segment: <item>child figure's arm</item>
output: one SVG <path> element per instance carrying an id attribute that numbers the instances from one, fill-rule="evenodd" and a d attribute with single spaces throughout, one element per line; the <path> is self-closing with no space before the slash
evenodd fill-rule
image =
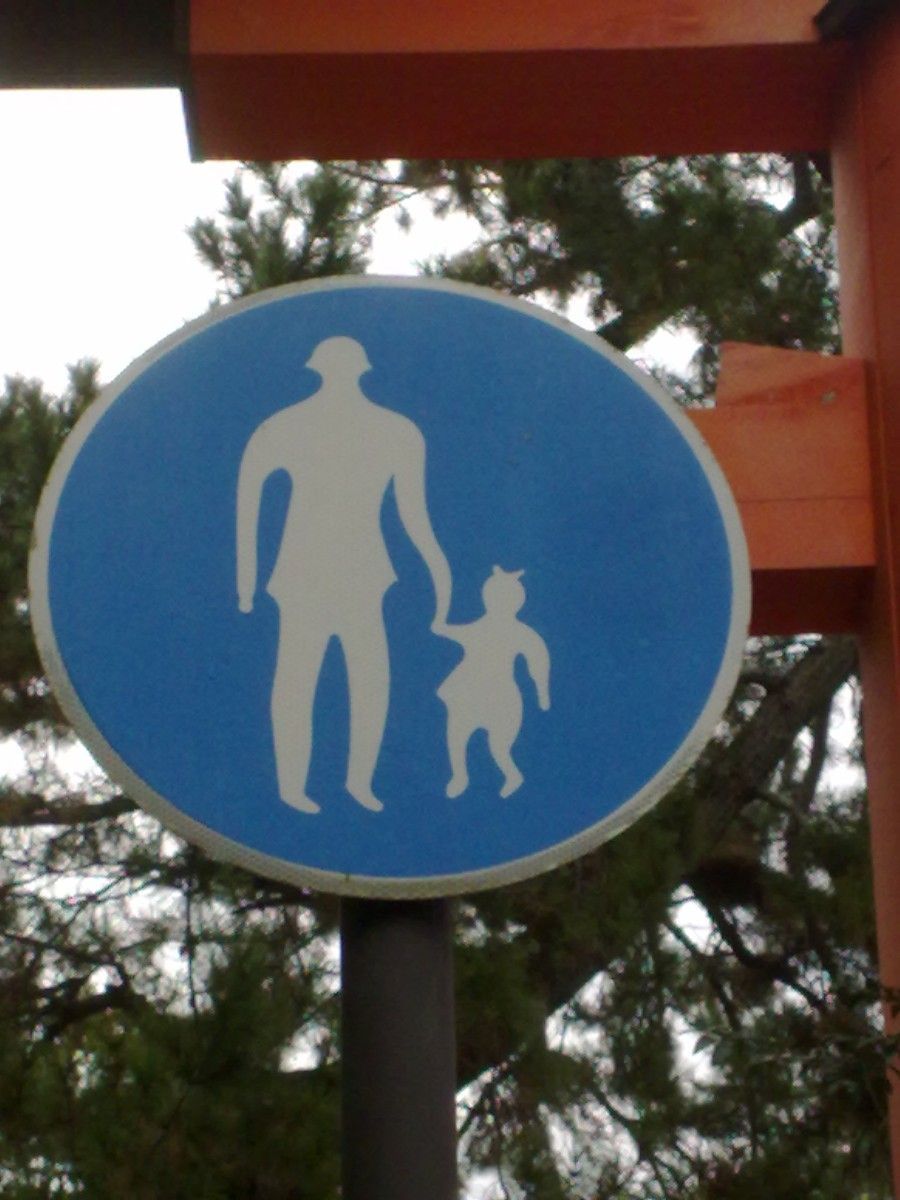
<path id="1" fill-rule="evenodd" d="M 549 683 L 550 669 L 550 657 L 548 649 L 542 637 L 533 628 L 522 625 L 521 653 L 525 659 L 527 668 L 536 688 L 540 708 L 545 711 L 550 707 Z"/>

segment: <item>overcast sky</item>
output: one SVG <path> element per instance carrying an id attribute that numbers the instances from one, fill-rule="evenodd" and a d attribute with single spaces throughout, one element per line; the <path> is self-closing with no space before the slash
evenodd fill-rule
<path id="1" fill-rule="evenodd" d="M 101 359 L 106 380 L 180 324 L 204 311 L 214 291 L 213 275 L 196 258 L 184 229 L 198 216 L 213 215 L 222 204 L 223 182 L 232 172 L 235 164 L 190 162 L 178 92 L 156 91 L 0 91 L 0 272 L 0 373 L 41 377 L 52 390 L 64 386 L 66 364 L 88 355 Z M 429 234 L 418 220 L 412 236 L 405 236 L 389 219 L 377 241 L 373 269 L 385 273 L 412 273 L 414 259 L 425 256 L 435 236 L 461 245 L 466 233 L 448 222 L 432 223 Z"/>
<path id="2" fill-rule="evenodd" d="M 222 164 L 189 165 L 177 92 L 0 92 L 0 161 L 3 177 L 0 193 L 0 262 L 4 280 L 0 293 L 0 374 L 38 375 L 54 388 L 63 384 L 65 364 L 88 354 L 102 359 L 107 378 L 185 318 L 202 311 L 211 293 L 211 278 L 194 259 L 183 229 L 194 216 L 216 210 L 226 169 Z"/>
<path id="3" fill-rule="evenodd" d="M 213 215 L 221 205 L 224 182 L 236 164 L 190 163 L 179 94 L 173 90 L 124 91 L 0 91 L 0 373 L 41 377 L 52 391 L 64 387 L 66 365 L 84 356 L 99 358 L 107 381 L 157 341 L 206 309 L 215 287 L 211 272 L 197 261 L 184 229 L 197 217 Z M 431 220 L 421 209 L 410 235 L 401 233 L 392 217 L 382 221 L 370 270 L 388 274 L 414 273 L 414 263 L 439 249 L 458 250 L 470 240 L 474 223 Z M 684 360 L 693 348 L 686 340 L 662 336 L 653 341 L 652 356 Z"/>

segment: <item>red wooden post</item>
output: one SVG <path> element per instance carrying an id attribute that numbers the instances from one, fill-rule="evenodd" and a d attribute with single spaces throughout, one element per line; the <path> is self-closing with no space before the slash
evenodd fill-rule
<path id="1" fill-rule="evenodd" d="M 872 828 L 874 881 L 881 979 L 888 988 L 900 988 L 900 11 L 884 17 L 862 42 L 840 98 L 833 148 L 841 277 L 842 320 L 846 352 L 866 358 L 870 372 L 872 465 L 876 520 L 877 558 L 873 596 L 861 633 L 866 753 Z M 892 1090 L 891 1125 L 894 1179 L 900 1182 L 900 1089 Z"/>

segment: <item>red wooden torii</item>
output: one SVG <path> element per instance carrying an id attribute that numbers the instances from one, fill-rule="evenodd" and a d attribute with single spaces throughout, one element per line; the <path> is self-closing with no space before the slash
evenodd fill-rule
<path id="1" fill-rule="evenodd" d="M 663 155 L 737 151 L 826 152 L 831 158 L 836 201 L 844 353 L 841 358 L 739 345 L 725 348 L 716 408 L 693 415 L 729 477 L 745 521 L 753 569 L 753 629 L 760 633 L 852 631 L 859 637 L 865 693 L 865 729 L 880 967 L 885 986 L 900 988 L 900 454 L 900 7 L 892 0 L 797 0 L 464 0 L 420 5 L 394 0 L 149 0 L 137 8 L 108 0 L 36 0 L 0 10 L 0 85 L 181 84 L 193 150 L 196 158 L 426 158 Z M 900 1182 L 900 1092 L 893 1090 L 891 1115 L 894 1176 Z"/>
<path id="2" fill-rule="evenodd" d="M 893 5 L 834 0 L 821 11 L 821 0 L 524 0 L 411 6 L 403 0 L 254 0 L 192 0 L 190 7 L 188 117 L 194 151 L 200 157 L 286 158 L 465 157 L 670 155 L 734 151 L 829 152 L 836 193 L 844 358 L 737 345 L 726 348 L 716 408 L 693 415 L 726 471 L 741 507 L 750 546 L 754 589 L 753 629 L 761 633 L 853 631 L 861 648 L 880 969 L 885 986 L 900 987 L 900 200 L 900 11 Z M 900 1181 L 900 1093 L 892 1099 L 893 1176 Z"/>

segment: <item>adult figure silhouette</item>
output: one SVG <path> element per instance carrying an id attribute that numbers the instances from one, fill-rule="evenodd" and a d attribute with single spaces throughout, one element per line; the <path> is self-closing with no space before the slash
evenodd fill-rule
<path id="1" fill-rule="evenodd" d="M 367 399 L 358 383 L 371 366 L 363 346 L 349 337 L 332 337 L 318 343 L 306 365 L 322 377 L 317 393 L 276 413 L 261 424 L 247 444 L 240 467 L 237 503 L 237 586 L 240 611 L 251 612 L 257 584 L 257 532 L 263 484 L 274 471 L 285 470 L 291 479 L 291 494 L 279 552 L 267 589 L 278 605 L 280 618 L 277 662 L 270 704 L 279 791 L 282 800 L 303 812 L 317 813 L 320 806 L 306 794 L 312 744 L 314 695 L 326 650 L 332 636 L 340 640 L 347 670 L 350 717 L 349 754 L 345 787 L 358 803 L 376 813 L 384 807 L 373 791 L 372 781 L 384 733 L 390 689 L 390 670 L 382 598 L 396 578 L 380 526 L 383 501 L 392 484 L 402 526 L 425 562 L 436 592 L 435 623 L 447 621 L 451 588 L 450 568 L 432 528 L 425 499 L 425 440 L 414 422 Z"/>

